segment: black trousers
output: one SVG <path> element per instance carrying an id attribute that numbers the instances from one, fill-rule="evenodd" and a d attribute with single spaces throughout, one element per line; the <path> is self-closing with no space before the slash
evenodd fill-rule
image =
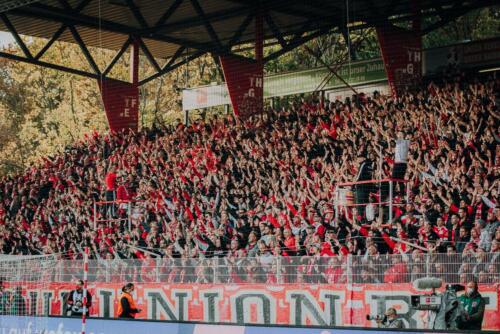
<path id="1" fill-rule="evenodd" d="M 370 184 L 358 184 L 360 185 L 356 185 L 355 191 L 354 193 L 356 208 L 359 215 L 363 218 L 365 218 L 366 206 L 369 202 L 369 196 L 372 185 Z"/>
<path id="2" fill-rule="evenodd" d="M 115 216 L 116 208 L 114 203 L 110 204 L 107 203 L 105 206 L 106 210 L 106 215 L 108 218 L 113 217 Z M 105 196 L 105 200 L 108 201 L 115 201 L 116 197 L 116 192 L 113 190 L 106 190 Z"/>
<path id="3" fill-rule="evenodd" d="M 392 178 L 399 179 L 404 179 L 406 172 L 407 168 L 407 164 L 405 163 L 395 163 L 393 168 L 392 177 Z M 393 186 L 393 193 L 394 197 L 396 195 L 403 196 L 405 191 L 405 183 L 403 182 L 396 182 Z"/>

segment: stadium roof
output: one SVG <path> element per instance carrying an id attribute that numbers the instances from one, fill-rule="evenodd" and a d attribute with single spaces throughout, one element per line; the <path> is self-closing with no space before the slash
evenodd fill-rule
<path id="1" fill-rule="evenodd" d="M 205 53 L 224 54 L 231 53 L 234 46 L 252 42 L 255 37 L 255 15 L 263 13 L 265 39 L 274 39 L 282 46 L 281 50 L 267 56 L 264 60 L 273 59 L 312 39 L 335 29 L 341 33 L 349 25 L 351 29 L 376 25 L 386 21 L 391 22 L 410 20 L 414 12 L 413 1 L 403 0 L 281 0 L 274 1 L 240 0 L 41 0 L 9 0 L 0 3 L 0 30 L 10 31 L 20 46 L 24 55 L 13 55 L 0 52 L 0 56 L 58 69 L 90 77 L 97 77 L 108 74 L 116 61 L 111 62 L 105 69 L 99 68 L 86 46 L 101 47 L 116 51 L 117 55 L 114 60 L 118 60 L 128 48 L 133 38 L 140 40 L 141 52 L 156 70 L 155 74 L 140 81 L 145 83 Z M 424 28 L 424 33 L 436 28 L 473 9 L 496 4 L 497 0 L 419 0 L 420 15 L 438 17 L 435 24 Z M 56 40 L 77 43 L 93 71 L 85 72 L 42 61 L 41 57 Z M 18 36 L 24 35 L 48 38 L 48 45 L 34 55 Z"/>

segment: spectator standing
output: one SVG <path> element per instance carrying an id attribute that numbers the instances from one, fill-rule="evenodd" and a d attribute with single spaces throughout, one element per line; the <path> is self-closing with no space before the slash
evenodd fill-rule
<path id="1" fill-rule="evenodd" d="M 19 286 L 15 288 L 15 291 L 11 299 L 10 308 L 10 314 L 13 315 L 19 316 L 23 316 L 27 315 L 27 308 L 25 299 L 22 293 L 22 288 L 23 287 Z"/>
<path id="2" fill-rule="evenodd" d="M 457 252 L 459 253 L 463 253 L 464 249 L 471 239 L 469 235 L 468 231 L 466 227 L 462 226 L 459 230 L 459 234 L 458 239 L 455 240 L 456 248 Z"/>
<path id="3" fill-rule="evenodd" d="M 105 184 L 106 188 L 105 197 L 105 201 L 110 202 L 115 201 L 116 199 L 117 180 L 117 176 L 115 167 L 111 166 L 109 170 L 105 177 Z M 115 212 L 115 208 L 114 204 L 107 204 L 106 206 L 107 210 L 107 215 L 110 216 L 108 215 L 114 216 Z"/>
<path id="4" fill-rule="evenodd" d="M 137 308 L 134 300 L 132 296 L 132 292 L 134 291 L 135 287 L 133 283 L 128 283 L 122 288 L 122 292 L 118 306 L 117 314 L 119 318 L 135 318 L 136 314 L 141 312 L 141 310 Z"/>
<path id="5" fill-rule="evenodd" d="M 8 314 L 9 306 L 9 296 L 7 292 L 8 291 L 5 291 L 3 284 L 3 280 L 0 280 L 0 315 L 4 315 Z"/>
<path id="6" fill-rule="evenodd" d="M 485 301 L 482 297 L 478 290 L 478 284 L 474 281 L 468 281 L 465 294 L 459 297 L 459 300 L 464 308 L 466 312 L 462 317 L 461 323 L 459 327 L 460 329 L 469 330 L 481 330 L 485 307 Z"/>
<path id="7" fill-rule="evenodd" d="M 481 219 L 477 219 L 475 223 L 475 227 L 479 232 L 480 237 L 479 244 L 478 246 L 483 249 L 487 252 L 490 250 L 491 246 L 492 238 L 490 232 L 486 227 L 486 222 Z"/>

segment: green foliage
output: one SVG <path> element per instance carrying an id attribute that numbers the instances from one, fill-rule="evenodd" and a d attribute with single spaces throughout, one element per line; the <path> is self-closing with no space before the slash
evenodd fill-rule
<path id="1" fill-rule="evenodd" d="M 423 39 L 423 44 L 424 48 L 428 48 L 459 43 L 466 41 L 470 41 L 498 37 L 500 30 L 500 6 L 490 7 L 472 11 L 467 14 L 428 34 Z M 429 19 L 425 23 L 429 24 L 437 21 Z"/>
<path id="2" fill-rule="evenodd" d="M 107 131 L 107 123 L 97 83 L 95 80 L 72 75 L 54 70 L 0 58 L 0 175 L 20 172 L 43 157 L 63 150 L 66 146 L 83 139 L 84 135 L 93 131 Z M 181 104 L 180 92 L 183 88 L 217 81 L 215 67 L 211 56 L 204 56 L 173 72 L 143 86 L 140 91 L 141 99 L 140 103 L 141 125 L 150 127 L 155 123 L 165 124 L 180 118 Z M 76 68 L 85 68 L 86 65 L 77 46 L 67 43 L 55 43 L 44 56 L 44 60 Z M 127 80 L 128 76 L 129 57 L 126 53 L 115 67 L 111 75 L 118 79 Z M 101 69 L 114 57 L 114 52 L 91 49 Z M 31 39 L 26 41 L 31 50 L 40 49 L 46 41 L 38 39 Z M 142 58 L 140 72 L 144 76 L 152 73 L 151 67 Z M 19 51 L 17 47 L 10 45 L 3 51 L 14 53 Z"/>

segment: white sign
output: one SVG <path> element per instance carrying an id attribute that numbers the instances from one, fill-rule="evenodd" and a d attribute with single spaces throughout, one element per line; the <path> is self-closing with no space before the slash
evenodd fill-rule
<path id="1" fill-rule="evenodd" d="M 231 103 L 229 95 L 226 84 L 219 85 L 199 87 L 195 89 L 189 89 L 183 90 L 183 95 L 182 107 L 184 111 L 186 110 L 201 109 L 215 106 L 226 105 Z"/>

